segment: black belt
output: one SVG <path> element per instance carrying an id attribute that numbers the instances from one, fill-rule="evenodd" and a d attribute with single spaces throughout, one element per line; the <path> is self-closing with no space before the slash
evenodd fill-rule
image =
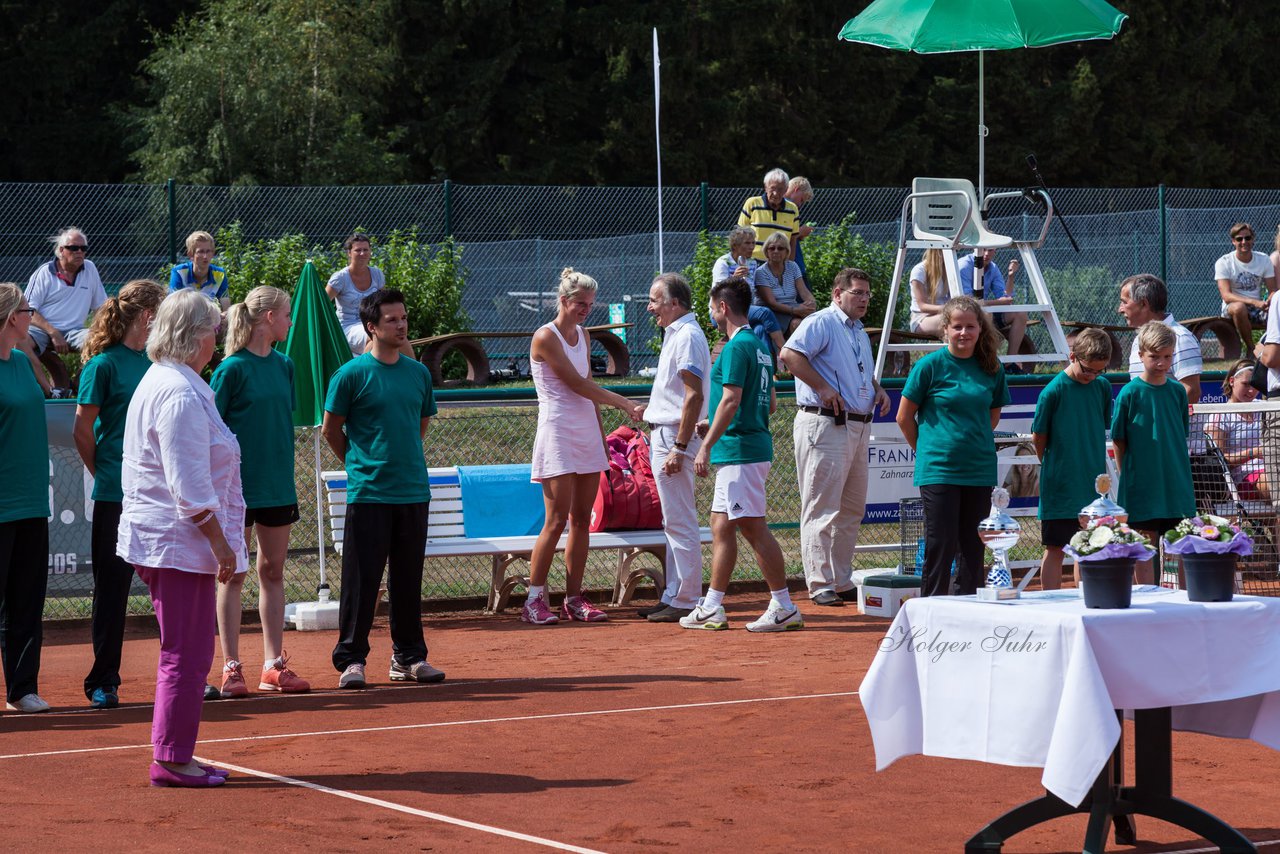
<path id="1" fill-rule="evenodd" d="M 870 423 L 873 419 L 874 415 L 872 413 L 862 414 L 844 411 L 838 414 L 832 409 L 814 406 L 801 406 L 800 409 L 805 412 L 833 418 L 836 425 L 843 425 L 849 420 L 862 423 Z"/>

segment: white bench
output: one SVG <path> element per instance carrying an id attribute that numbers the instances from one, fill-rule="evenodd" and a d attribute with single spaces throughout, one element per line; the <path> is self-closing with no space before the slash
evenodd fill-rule
<path id="1" fill-rule="evenodd" d="M 429 558 L 487 556 L 491 558 L 492 576 L 487 605 L 488 612 L 501 612 L 507 605 L 512 592 L 517 585 L 529 586 L 528 576 L 511 570 L 518 561 L 528 561 L 537 536 L 513 536 L 474 538 L 465 536 L 460 482 L 456 467 L 428 468 L 432 498 L 429 509 L 425 556 Z M 662 530 L 595 532 L 590 534 L 589 549 L 617 549 L 618 557 L 612 600 L 615 605 L 627 605 L 641 579 L 649 578 L 660 593 L 665 587 L 666 538 Z M 341 555 L 345 521 L 347 476 L 345 471 L 322 471 L 327 494 L 325 512 L 335 550 Z M 657 558 L 657 569 L 636 562 L 643 553 Z M 700 538 L 703 545 L 711 542 L 710 528 L 700 528 Z M 564 551 L 568 532 L 562 535 L 557 548 Z"/>

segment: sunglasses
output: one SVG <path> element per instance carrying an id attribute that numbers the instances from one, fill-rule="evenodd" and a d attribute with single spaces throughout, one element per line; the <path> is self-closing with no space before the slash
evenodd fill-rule
<path id="1" fill-rule="evenodd" d="M 36 310 L 31 307 L 27 307 L 23 308 L 15 309 L 14 313 L 28 313 L 29 316 L 33 316 Z"/>
<path id="2" fill-rule="evenodd" d="M 1233 242 L 1249 242 L 1254 240 L 1254 235 L 1240 235 L 1233 238 Z"/>
<path id="3" fill-rule="evenodd" d="M 89 248 L 88 245 L 80 244 L 67 244 L 62 246 L 63 249 L 70 252 L 87 252 Z"/>

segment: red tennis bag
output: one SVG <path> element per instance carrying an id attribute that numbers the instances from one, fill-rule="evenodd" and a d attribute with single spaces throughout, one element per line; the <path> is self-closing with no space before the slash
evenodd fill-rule
<path id="1" fill-rule="evenodd" d="M 624 424 L 608 435 L 606 442 L 609 449 L 610 468 L 601 473 L 600 485 L 593 505 L 590 531 L 639 529 L 644 530 L 660 529 L 662 520 L 661 507 L 650 460 L 650 447 L 647 435 Z"/>

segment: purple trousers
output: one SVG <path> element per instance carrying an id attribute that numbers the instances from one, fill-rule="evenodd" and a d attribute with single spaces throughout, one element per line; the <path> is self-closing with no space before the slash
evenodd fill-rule
<path id="1" fill-rule="evenodd" d="M 204 686 L 214 657 L 213 641 L 216 630 L 216 579 L 214 575 L 186 572 L 176 569 L 135 566 L 137 574 L 148 586 L 159 626 L 161 646 L 157 671 L 152 733 L 155 760 L 183 764 L 192 760 L 202 711 Z"/>

